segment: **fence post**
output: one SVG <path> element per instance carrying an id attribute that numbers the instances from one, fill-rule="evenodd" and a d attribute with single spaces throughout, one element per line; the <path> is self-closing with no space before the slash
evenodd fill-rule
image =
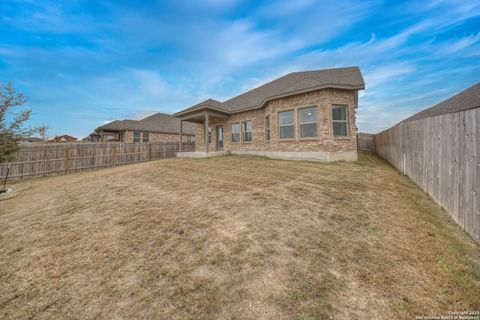
<path id="1" fill-rule="evenodd" d="M 65 157 L 64 163 L 64 167 L 65 173 L 68 173 L 69 163 L 69 150 L 68 143 L 65 147 L 65 153 L 64 157 Z"/>
<path id="2" fill-rule="evenodd" d="M 113 147 L 113 166 L 116 166 L 116 159 L 117 147 L 117 143 L 115 143 L 115 145 Z"/>
<path id="3" fill-rule="evenodd" d="M 96 166 L 96 158 L 97 150 L 96 145 L 93 145 L 92 150 L 92 169 L 94 170 Z"/>
<path id="4" fill-rule="evenodd" d="M 10 170 L 11 163 L 8 163 L 7 169 L 4 182 L 3 187 L 2 191 L 3 190 L 6 190 L 6 185 Z"/>

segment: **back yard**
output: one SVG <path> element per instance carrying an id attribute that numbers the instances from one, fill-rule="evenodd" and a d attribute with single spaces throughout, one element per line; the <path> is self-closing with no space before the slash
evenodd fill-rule
<path id="1" fill-rule="evenodd" d="M 0 318 L 60 318 L 261 319 L 412 319 L 416 315 L 440 315 L 452 311 L 480 309 L 480 248 L 431 200 L 408 179 L 374 156 L 362 156 L 359 162 L 326 164 L 271 160 L 258 157 L 231 156 L 211 159 L 170 159 L 70 175 L 19 181 L 13 185 L 15 191 L 0 199 Z"/>

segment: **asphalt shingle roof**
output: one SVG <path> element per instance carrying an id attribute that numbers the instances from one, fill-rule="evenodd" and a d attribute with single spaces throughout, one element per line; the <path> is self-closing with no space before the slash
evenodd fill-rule
<path id="1" fill-rule="evenodd" d="M 115 131 L 122 131 L 126 130 L 131 131 L 143 131 L 165 133 L 170 133 L 179 134 L 180 128 L 180 119 L 164 113 L 157 113 L 141 120 L 117 120 L 106 124 L 97 128 L 96 131 L 102 130 L 106 131 L 110 130 Z M 196 131 L 196 124 L 188 122 L 183 122 L 183 134 L 190 134 L 194 135 Z"/>
<path id="2" fill-rule="evenodd" d="M 431 117 L 437 116 L 445 114 L 454 113 L 474 108 L 480 107 L 480 82 L 451 97 L 446 100 L 435 105 L 429 108 L 419 112 L 408 118 L 401 122 L 409 122 L 426 118 Z"/>
<path id="3" fill-rule="evenodd" d="M 228 113 L 233 113 L 260 107 L 268 100 L 288 95 L 296 94 L 307 91 L 330 87 L 335 88 L 341 88 L 359 90 L 364 89 L 365 84 L 359 68 L 357 67 L 345 67 L 347 68 L 325 69 L 321 70 L 297 72 L 291 73 L 246 92 L 228 100 L 222 103 L 218 101 L 210 99 L 178 112 L 180 113 L 205 107 L 213 107 L 220 110 L 223 110 Z"/>
<path id="4" fill-rule="evenodd" d="M 224 108 L 221 102 L 218 101 L 213 99 L 208 99 L 204 101 L 203 101 L 185 109 L 182 111 L 193 110 L 194 110 L 204 106 L 213 108 L 221 110 L 224 110 Z"/>

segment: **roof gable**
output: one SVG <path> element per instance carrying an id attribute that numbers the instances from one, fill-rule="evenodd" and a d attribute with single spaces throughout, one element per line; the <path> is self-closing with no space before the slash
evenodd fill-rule
<path id="1" fill-rule="evenodd" d="M 205 108 L 209 108 L 222 111 L 226 111 L 222 103 L 216 100 L 212 99 L 208 99 L 204 101 L 203 101 L 185 109 L 181 112 L 191 111 L 200 109 Z"/>
<path id="2" fill-rule="evenodd" d="M 297 72 L 291 73 L 269 82 L 230 99 L 222 103 L 212 99 L 207 100 L 185 109 L 175 114 L 178 115 L 195 110 L 207 108 L 211 108 L 223 111 L 227 113 L 232 113 L 239 112 L 250 109 L 262 107 L 269 100 L 288 95 L 291 95 L 324 88 L 341 88 L 355 90 L 363 90 L 365 85 L 359 67 L 346 67 L 348 68 L 325 69 L 321 70 Z"/>

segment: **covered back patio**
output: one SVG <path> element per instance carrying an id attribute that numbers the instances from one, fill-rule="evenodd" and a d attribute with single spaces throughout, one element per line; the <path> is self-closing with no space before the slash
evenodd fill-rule
<path id="1" fill-rule="evenodd" d="M 224 136 L 225 124 L 229 114 L 206 105 L 202 105 L 201 107 L 191 108 L 194 110 L 186 110 L 178 114 L 174 115 L 180 119 L 180 137 L 183 133 L 183 122 L 186 121 L 201 124 L 201 129 L 197 129 L 197 134 L 195 152 L 184 152 L 182 145 L 179 140 L 179 151 L 176 157 L 183 158 L 187 157 L 192 158 L 201 158 L 225 155 L 224 146 Z"/>

